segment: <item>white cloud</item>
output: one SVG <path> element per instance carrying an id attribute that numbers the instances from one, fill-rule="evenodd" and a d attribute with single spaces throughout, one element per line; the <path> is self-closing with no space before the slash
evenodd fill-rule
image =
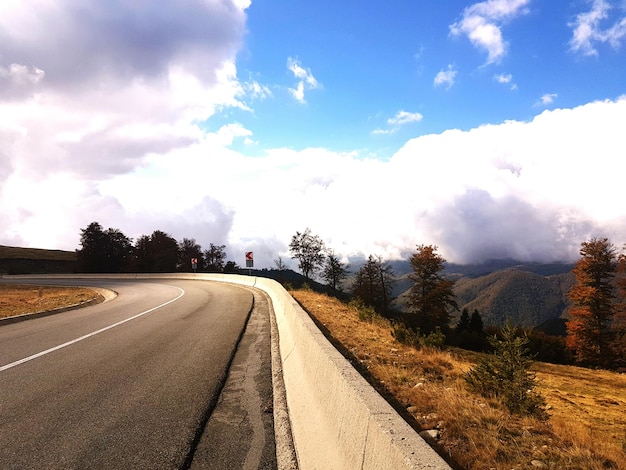
<path id="1" fill-rule="evenodd" d="M 378 128 L 372 131 L 372 134 L 377 135 L 387 135 L 396 133 L 400 128 L 400 127 L 410 123 L 419 122 L 423 119 L 423 114 L 416 112 L 408 112 L 403 110 L 399 110 L 393 117 L 387 119 L 387 123 L 390 127 L 386 129 Z"/>
<path id="2" fill-rule="evenodd" d="M 271 266 L 277 254 L 288 260 L 287 243 L 295 231 L 310 227 L 340 255 L 379 254 L 385 257 L 405 257 L 419 243 L 436 243 L 448 259 L 459 262 L 478 261 L 491 257 L 511 257 L 526 260 L 574 260 L 581 242 L 595 235 L 607 235 L 620 245 L 626 238 L 626 215 L 620 200 L 613 197 L 626 167 L 619 153 L 626 144 L 626 138 L 620 127 L 626 118 L 626 98 L 615 101 L 594 102 L 577 108 L 542 112 L 530 122 L 509 121 L 502 124 L 484 126 L 467 131 L 452 130 L 409 140 L 389 161 L 370 160 L 355 153 L 338 153 L 318 148 L 301 150 L 272 149 L 262 158 L 249 157 L 223 147 L 220 139 L 207 135 L 202 144 L 151 158 L 144 171 L 99 184 L 99 190 L 104 196 L 117 198 L 126 213 L 146 216 L 158 206 L 160 214 L 176 214 L 190 232 L 201 229 L 203 216 L 199 216 L 196 226 L 192 221 L 202 201 L 210 201 L 217 215 L 231 225 L 226 244 L 238 252 L 251 245 L 259 256 L 259 265 Z M 192 184 L 184 179 L 190 167 L 197 175 L 219 174 L 209 185 Z M 170 192 L 158 192 L 161 187 L 170 187 Z"/>
<path id="3" fill-rule="evenodd" d="M 621 187 L 626 165 L 620 154 L 626 143 L 621 126 L 626 120 L 626 100 L 594 102 L 577 108 L 544 111 L 529 122 L 511 121 L 465 131 L 453 130 L 411 139 L 388 161 L 371 160 L 354 153 L 337 153 L 322 149 L 268 149 L 264 157 L 252 157 L 229 149 L 234 139 L 249 139 L 252 133 L 239 124 L 226 125 L 214 132 L 200 132 L 198 139 L 148 154 L 129 171 L 87 176 L 53 168 L 39 174 L 22 171 L 34 149 L 23 150 L 28 138 L 16 127 L 0 126 L 3 142 L 11 142 L 24 158 L 11 160 L 12 169 L 0 189 L 0 244 L 76 249 L 80 229 L 95 219 L 106 227 L 115 226 L 132 238 L 161 228 L 177 238 L 194 237 L 203 245 L 225 243 L 231 257 L 242 265 L 243 250 L 253 249 L 259 266 L 271 267 L 278 254 L 289 261 L 287 244 L 292 234 L 309 226 L 340 255 L 379 254 L 388 258 L 406 257 L 418 243 L 436 243 L 450 261 L 464 262 L 504 256 L 532 260 L 575 259 L 580 242 L 591 236 L 606 235 L 620 245 L 626 238 L 626 214 L 614 188 Z M 81 154 L 72 152 L 63 157 L 75 161 Z M 96 129 L 98 122 L 85 122 Z"/>
<path id="4" fill-rule="evenodd" d="M 503 24 L 515 18 L 528 12 L 527 6 L 531 0 L 488 0 L 471 5 L 464 9 L 461 20 L 451 25 L 450 29 L 451 35 L 466 35 L 476 47 L 486 50 L 488 54 L 487 63 L 490 64 L 499 61 L 506 53 L 506 43 L 503 38 L 501 28 Z"/>
<path id="5" fill-rule="evenodd" d="M 3 66 L 0 62 L 0 99 L 9 99 L 14 100 L 29 96 L 36 90 L 38 85 L 45 78 L 45 73 L 42 69 L 35 67 L 31 67 L 21 64 L 13 63 L 8 66 Z"/>
<path id="6" fill-rule="evenodd" d="M 599 55 L 595 46 L 599 43 L 608 43 L 615 49 L 619 48 L 626 37 L 626 16 L 623 12 L 623 8 L 618 10 L 623 16 L 611 17 L 611 11 L 617 8 L 607 0 L 591 0 L 591 10 L 578 14 L 575 21 L 569 25 L 573 30 L 572 38 L 570 41 L 570 48 L 575 52 L 579 52 L 585 55 L 590 56 Z"/>
<path id="7" fill-rule="evenodd" d="M 247 82 L 243 84 L 244 87 L 248 95 L 253 99 L 264 99 L 268 98 L 272 96 L 272 92 L 270 88 L 266 85 L 262 85 L 255 81 L 250 81 L 252 82 Z"/>
<path id="8" fill-rule="evenodd" d="M 301 103 L 306 103 L 306 101 L 304 95 L 304 84 L 301 80 L 297 85 L 296 88 L 289 88 L 289 92 L 294 98 L 297 101 Z"/>
<path id="9" fill-rule="evenodd" d="M 512 75 L 510 74 L 497 74 L 499 75 L 495 75 L 494 78 L 498 83 L 506 84 L 511 83 L 512 79 Z"/>
<path id="10" fill-rule="evenodd" d="M 452 65 L 448 65 L 448 69 L 446 70 L 442 69 L 442 70 L 438 72 L 434 79 L 434 86 L 445 86 L 448 90 L 454 85 L 457 72 Z"/>
<path id="11" fill-rule="evenodd" d="M 499 83 L 502 84 L 509 85 L 510 89 L 513 90 L 517 90 L 518 88 L 517 84 L 513 82 L 513 78 L 511 74 L 498 74 L 494 76 L 494 80 Z"/>
<path id="12" fill-rule="evenodd" d="M 554 93 L 547 93 L 543 95 L 535 105 L 536 106 L 548 106 L 554 103 L 554 101 L 558 96 L 558 94 Z"/>
<path id="13" fill-rule="evenodd" d="M 310 90 L 320 88 L 320 84 L 315 78 L 309 69 L 305 69 L 301 66 L 300 61 L 296 58 L 289 57 L 287 63 L 287 68 L 293 73 L 295 78 L 299 79 L 299 80 L 295 88 L 289 88 L 289 91 L 296 100 L 302 103 L 306 102 L 304 94 L 305 89 Z"/>
<path id="14" fill-rule="evenodd" d="M 421 121 L 423 118 L 423 114 L 416 112 L 414 113 L 401 110 L 393 117 L 388 119 L 388 124 L 396 126 L 397 125 L 403 125 L 408 123 L 417 122 Z"/>
<path id="15" fill-rule="evenodd" d="M 269 98 L 269 91 L 255 81 L 239 82 L 234 59 L 245 30 L 244 0 L 238 3 L 192 2 L 191 11 L 183 11 L 175 1 L 161 2 L 159 10 L 149 9 L 145 32 L 121 26 L 121 17 L 140 28 L 144 2 L 77 3 L 69 0 L 0 3 L 1 71 L 0 122 L 0 243 L 44 248 L 77 249 L 81 229 L 94 220 L 135 237 L 161 228 L 179 239 L 191 236 L 204 246 L 213 243 L 227 244 L 230 256 L 242 265 L 244 250 L 252 249 L 260 267 L 270 267 L 278 254 L 289 260 L 287 244 L 295 231 L 310 227 L 340 255 L 379 254 L 385 257 L 404 257 L 419 243 L 436 243 L 450 261 L 472 261 L 487 257 L 508 256 L 532 260 L 559 259 L 576 256 L 580 242 L 592 234 L 611 236 L 617 245 L 626 240 L 626 214 L 614 188 L 621 188 L 626 165 L 621 153 L 626 146 L 626 99 L 590 103 L 577 108 L 544 111 L 529 122 L 512 121 L 465 131 L 453 130 L 409 140 L 389 161 L 372 160 L 356 152 L 340 153 L 321 148 L 294 149 L 274 148 L 254 156 L 234 150 L 237 143 L 252 144 L 253 131 L 234 121 L 213 129 L 207 119 L 226 108 L 249 109 L 244 100 Z M 320 85 L 310 71 L 294 60 L 287 63 L 298 84 L 293 90 L 304 101 L 306 91 Z M 421 120 L 421 114 L 402 110 L 387 121 L 388 131 Z M 455 82 L 456 70 L 450 65 L 434 84 L 449 87 Z M 156 26 L 173 34 L 157 35 L 153 30 Z M 493 7 L 512 3 L 482 2 Z"/>
<path id="16" fill-rule="evenodd" d="M 377 135 L 388 135 L 397 132 L 398 128 L 393 128 L 387 129 L 377 128 L 372 131 L 372 134 Z"/>
<path id="17" fill-rule="evenodd" d="M 78 229 L 95 219 L 116 226 L 138 220 L 146 221 L 146 217 L 131 218 L 116 195 L 102 195 L 98 185 L 119 175 L 133 174 L 147 165 L 153 155 L 174 155 L 177 149 L 201 145 L 206 136 L 199 124 L 220 109 L 231 107 L 248 109 L 242 99 L 248 90 L 238 82 L 234 58 L 245 32 L 244 2 L 226 6 L 213 2 L 193 2 L 183 8 L 173 0 L 162 1 L 157 9 L 146 3 L 118 2 L 78 4 L 72 0 L 35 0 L 27 5 L 20 2 L 0 2 L 0 176 L 0 240 L 28 246 L 70 248 L 78 242 Z M 236 137 L 249 138 L 250 132 L 234 125 L 223 129 L 215 138 L 225 146 Z M 168 194 L 169 187 L 155 189 L 155 193 Z M 251 91 L 266 92 L 260 85 Z"/>

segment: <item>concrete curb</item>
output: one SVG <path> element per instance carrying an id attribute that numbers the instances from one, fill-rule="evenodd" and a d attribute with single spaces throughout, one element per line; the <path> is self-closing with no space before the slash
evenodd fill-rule
<path id="1" fill-rule="evenodd" d="M 304 470 L 311 469 L 363 470 L 386 469 L 406 470 L 426 469 L 447 470 L 451 468 L 400 416 L 365 380 L 323 335 L 310 318 L 279 283 L 271 279 L 237 275 L 213 274 L 164 274 L 134 275 L 96 275 L 87 277 L 127 279 L 156 279 L 161 278 L 207 280 L 225 282 L 258 288 L 266 292 L 271 299 L 279 337 L 279 346 L 289 417 L 299 468 Z M 72 275 L 65 278 L 80 278 L 84 275 Z M 276 435 L 277 440 L 285 437 Z"/>

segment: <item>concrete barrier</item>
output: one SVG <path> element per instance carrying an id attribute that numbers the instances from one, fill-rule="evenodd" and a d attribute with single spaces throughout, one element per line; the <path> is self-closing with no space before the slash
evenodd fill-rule
<path id="1" fill-rule="evenodd" d="M 279 334 L 279 345 L 288 407 L 294 443 L 300 469 L 349 470 L 402 469 L 426 469 L 447 470 L 451 468 L 400 416 L 365 380 L 329 342 L 309 317 L 279 283 L 271 279 L 249 276 L 218 274 L 178 274 L 165 274 L 111 275 L 110 278 L 140 279 L 163 278 L 206 280 L 226 282 L 262 289 L 271 299 Z M 84 277 L 75 275 L 66 277 Z"/>

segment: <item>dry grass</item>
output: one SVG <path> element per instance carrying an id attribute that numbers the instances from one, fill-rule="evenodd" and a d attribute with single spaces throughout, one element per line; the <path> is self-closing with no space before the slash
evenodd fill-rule
<path id="1" fill-rule="evenodd" d="M 94 291 L 86 288 L 25 285 L 0 284 L 0 318 L 54 309 L 82 303 L 96 298 L 99 295 Z"/>
<path id="2" fill-rule="evenodd" d="M 462 469 L 516 469 L 535 468 L 542 464 L 551 469 L 626 469 L 626 376 L 613 373 L 540 363 L 535 364 L 537 375 L 540 380 L 539 390 L 546 399 L 551 417 L 547 423 L 531 418 L 510 415 L 499 403 L 471 394 L 466 390 L 462 374 L 470 368 L 477 358 L 477 354 L 459 350 L 419 350 L 400 344 L 392 337 L 389 323 L 381 319 L 368 324 L 358 320 L 357 312 L 336 299 L 310 291 L 298 290 L 291 293 L 337 346 L 413 425 L 421 429 L 438 429 L 439 437 L 435 447 L 454 467 Z"/>

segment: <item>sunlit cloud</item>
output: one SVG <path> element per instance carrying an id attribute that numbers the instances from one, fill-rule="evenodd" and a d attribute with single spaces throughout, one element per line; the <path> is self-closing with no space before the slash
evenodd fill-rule
<path id="1" fill-rule="evenodd" d="M 306 69 L 301 66 L 300 61 L 296 58 L 289 57 L 287 63 L 287 67 L 293 74 L 295 78 L 299 79 L 299 80 L 295 88 L 289 88 L 290 93 L 298 102 L 305 103 L 305 90 L 312 90 L 320 87 L 320 85 L 309 69 Z"/>
<path id="2" fill-rule="evenodd" d="M 446 89 L 450 89 L 454 85 L 457 72 L 452 65 L 448 65 L 448 69 L 446 70 L 443 69 L 439 71 L 435 77 L 433 82 L 435 86 L 445 86 Z"/>
<path id="3" fill-rule="evenodd" d="M 253 99 L 257 99 L 261 100 L 269 98 L 273 96 L 271 89 L 267 86 L 261 84 L 256 81 L 249 81 L 242 84 L 248 96 Z"/>
<path id="4" fill-rule="evenodd" d="M 569 24 L 573 31 L 570 43 L 570 47 L 572 51 L 582 53 L 583 55 L 592 56 L 598 55 L 597 44 L 608 43 L 614 48 L 618 49 L 626 37 L 626 16 L 623 9 L 613 5 L 607 0 L 593 0 L 591 3 L 591 10 L 578 14 L 575 21 Z M 611 16 L 611 12 L 616 10 L 621 12 L 621 16 L 617 15 Z"/>
<path id="5" fill-rule="evenodd" d="M 401 127 L 408 124 L 422 121 L 423 117 L 422 113 L 414 112 L 408 112 L 404 110 L 400 110 L 392 117 L 387 119 L 387 125 L 390 127 L 384 128 L 378 128 L 372 131 L 372 134 L 377 135 L 387 135 L 396 133 Z"/>
<path id="6" fill-rule="evenodd" d="M 573 260 L 581 242 L 591 236 L 621 234 L 626 227 L 621 202 L 613 197 L 626 164 L 619 156 L 626 143 L 626 136 L 619 130 L 626 117 L 626 98 L 615 101 L 601 101 L 567 110 L 544 111 L 529 122 L 513 121 L 463 131 L 453 130 L 411 139 L 388 161 L 371 160 L 356 153 L 338 153 L 316 147 L 302 150 L 270 149 L 262 160 L 223 148 L 224 141 L 207 135 L 204 143 L 152 158 L 143 173 L 118 177 L 98 185 L 101 195 L 118 200 L 125 213 L 145 217 L 156 206 L 185 220 L 189 230 L 202 227 L 202 218 L 192 222 L 203 200 L 230 224 L 227 242 L 233 249 L 261 245 L 259 253 L 269 266 L 278 253 L 288 259 L 287 242 L 295 231 L 308 227 L 323 238 L 337 254 L 349 256 L 376 254 L 389 258 L 404 258 L 419 243 L 438 244 L 447 258 L 455 262 L 473 262 L 495 257 L 507 257 L 531 261 Z M 187 168 L 194 168 L 197 174 L 207 175 L 219 167 L 219 175 L 208 188 L 201 185 L 186 187 Z M 167 192 L 147 200 L 142 194 L 152 194 L 164 185 L 180 196 L 173 200 Z M 262 210 L 258 207 L 278 207 L 287 218 Z M 593 191 L 581 190 L 581 182 L 593 187 Z M 594 154 L 594 165 L 589 164 L 588 156 Z M 254 204 L 250 204 L 250 194 L 254 194 Z M 128 214 L 128 225 L 134 223 Z"/>
<path id="7" fill-rule="evenodd" d="M 513 82 L 513 78 L 511 74 L 498 74 L 494 76 L 494 80 L 499 83 L 501 84 L 508 85 L 511 90 L 517 90 L 518 88 L 517 84 Z"/>
<path id="8" fill-rule="evenodd" d="M 450 34 L 455 35 L 465 35 L 477 47 L 486 51 L 488 55 L 487 62 L 489 64 L 499 61 L 506 53 L 506 43 L 503 38 L 501 29 L 504 24 L 519 16 L 527 13 L 530 0 L 488 0 L 477 3 L 465 8 L 459 21 L 450 25 Z"/>
<path id="9" fill-rule="evenodd" d="M 535 103 L 535 107 L 548 106 L 554 103 L 554 102 L 558 96 L 558 94 L 554 93 L 547 93 L 541 96 L 541 98 Z"/>
<path id="10" fill-rule="evenodd" d="M 413 113 L 401 110 L 393 117 L 388 119 L 387 123 L 394 126 L 399 125 L 403 125 L 409 123 L 422 121 L 423 117 L 422 113 L 416 113 L 418 112 Z"/>
<path id="11" fill-rule="evenodd" d="M 625 146 L 626 98 L 592 102 L 570 109 L 552 109 L 558 94 L 524 96 L 521 115 L 527 116 L 527 103 L 537 101 L 536 115 L 525 121 L 503 118 L 496 123 L 479 126 L 455 115 L 456 93 L 444 93 L 458 82 L 456 62 L 426 62 L 435 52 L 421 56 L 420 65 L 433 72 L 445 65 L 433 79 L 433 89 L 419 77 L 424 97 L 402 91 L 404 101 L 382 99 L 353 113 L 321 106 L 319 111 L 332 131 L 344 136 L 355 130 L 355 140 L 342 140 L 343 152 L 333 150 L 334 139 L 311 127 L 316 146 L 304 147 L 292 144 L 260 145 L 264 141 L 280 141 L 279 129 L 272 135 L 259 124 L 267 115 L 259 112 L 275 101 L 271 116 L 295 120 L 306 113 L 316 123 L 311 109 L 279 102 L 274 95 L 288 87 L 265 78 L 286 73 L 291 97 L 302 104 L 323 86 L 311 70 L 295 56 L 263 73 L 237 70 L 245 34 L 248 0 L 191 2 L 185 10 L 175 0 L 163 0 L 157 9 L 135 2 L 82 3 L 78 9 L 74 0 L 0 1 L 0 244 L 74 250 L 79 244 L 80 230 L 95 220 L 135 238 L 159 228 L 177 238 L 192 237 L 205 247 L 210 243 L 225 244 L 231 258 L 241 264 L 244 251 L 254 251 L 258 267 L 270 267 L 278 255 L 289 260 L 288 243 L 295 231 L 310 227 L 341 257 L 375 254 L 389 259 L 406 258 L 418 243 L 436 243 L 451 262 L 468 262 L 503 256 L 532 261 L 569 260 L 577 256 L 580 242 L 594 235 L 621 237 L 626 231 L 623 203 L 614 195 L 626 171 Z M 455 26 L 494 61 L 507 51 L 502 33 L 505 23 L 526 12 L 528 2 L 492 0 L 469 6 Z M 493 88 L 528 83 L 520 68 L 511 67 L 515 74 L 477 73 L 467 79 L 469 95 L 472 79 L 486 79 Z M 595 31 L 612 31 L 613 41 L 620 41 L 616 7 L 597 22 L 583 20 Z M 366 83 L 354 89 L 355 95 L 336 98 L 345 107 L 366 101 L 373 89 Z M 358 121 L 383 109 L 389 114 L 378 114 L 372 135 L 359 134 Z M 477 32 L 481 25 L 492 29 L 494 42 Z M 378 144 L 390 149 L 383 158 L 374 158 Z M 337 77 L 328 73 L 324 81 L 338 87 Z M 558 86 L 535 84 L 541 90 L 558 91 Z M 589 45 L 595 49 L 602 43 L 589 34 Z M 434 109 L 445 100 L 451 108 Z M 459 129 L 444 130 L 452 120 Z M 145 25 L 141 35 L 133 25 Z"/>

